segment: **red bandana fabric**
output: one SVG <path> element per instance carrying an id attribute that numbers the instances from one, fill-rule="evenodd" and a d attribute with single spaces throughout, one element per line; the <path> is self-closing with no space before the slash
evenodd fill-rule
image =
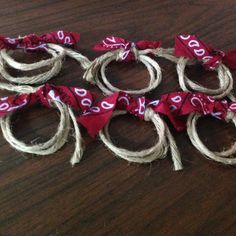
<path id="1" fill-rule="evenodd" d="M 8 37 L 0 36 L 0 49 L 23 49 L 27 51 L 39 51 L 46 50 L 47 46 L 47 43 L 60 44 L 66 46 L 72 46 L 79 42 L 80 35 L 79 33 L 71 32 L 59 31 L 55 31 L 57 32 L 53 32 L 47 33 L 41 36 L 38 36 L 34 34 L 31 34 L 23 37 L 13 38 Z"/>
<path id="2" fill-rule="evenodd" d="M 46 84 L 39 88 L 35 93 L 29 94 L 23 94 L 12 96 L 5 97 L 0 99 L 0 117 L 5 116 L 12 112 L 23 108 L 28 105 L 33 105 L 39 103 L 46 107 L 51 107 L 51 101 L 57 101 L 66 104 L 71 107 L 77 110 L 81 110 L 82 112 L 88 109 L 93 103 L 93 96 L 89 91 L 82 88 L 72 87 L 61 86 L 57 86 Z"/>
<path id="3" fill-rule="evenodd" d="M 147 108 L 151 108 L 157 113 L 167 116 L 172 123 L 176 130 L 180 131 L 186 128 L 186 117 L 191 113 L 196 112 L 200 113 L 204 115 L 210 115 L 215 117 L 219 119 L 225 119 L 228 110 L 229 111 L 236 112 L 236 103 L 229 103 L 225 100 L 220 101 L 216 101 L 212 98 L 201 93 L 180 92 L 176 92 L 168 94 L 162 95 L 160 100 L 155 100 L 151 101 L 143 97 L 137 99 L 125 93 L 119 92 L 107 97 L 101 101 L 95 106 L 91 107 L 79 117 L 78 116 L 77 121 L 81 124 L 87 129 L 89 134 L 93 137 L 105 126 L 111 117 L 114 110 L 123 110 L 140 118 L 140 119 L 144 119 L 145 112 Z"/>
<path id="4" fill-rule="evenodd" d="M 103 99 L 95 104 L 93 98 L 93 94 L 86 89 L 75 87 L 57 86 L 46 84 L 38 89 L 35 93 L 29 94 L 23 94 L 1 98 L 0 101 L 0 117 L 5 116 L 12 112 L 34 104 L 39 103 L 46 107 L 51 107 L 51 102 L 56 101 L 65 104 L 74 109 L 81 112 L 80 113 L 76 120 L 87 129 L 89 134 L 93 137 L 107 124 L 112 115 L 115 110 L 127 111 L 129 113 L 138 117 L 143 120 L 145 116 L 145 112 L 148 108 L 153 109 L 154 112 L 167 116 L 172 123 L 176 130 L 180 131 L 186 128 L 186 117 L 193 112 L 197 112 L 204 115 L 210 115 L 219 119 L 224 120 L 228 111 L 236 113 L 236 102 L 227 102 L 226 100 L 216 101 L 212 98 L 201 93 L 177 92 L 162 95 L 160 99 L 151 101 L 144 97 L 136 98 L 123 92 L 115 93 Z"/>
<path id="5" fill-rule="evenodd" d="M 186 128 L 186 116 L 192 113 L 196 112 L 205 115 L 210 115 L 216 118 L 221 119 L 225 119 L 229 105 L 227 101 L 225 100 L 220 101 L 216 101 L 212 98 L 202 93 L 180 92 L 173 92 L 175 93 L 166 94 L 161 96 L 160 102 L 158 106 L 153 108 L 155 112 L 160 113 L 167 116 L 172 123 L 176 130 L 180 131 Z"/>
<path id="6" fill-rule="evenodd" d="M 121 61 L 128 61 L 135 60 L 134 53 L 133 55 L 132 48 L 135 47 L 139 50 L 152 49 L 160 48 L 161 44 L 159 41 L 147 41 L 145 40 L 139 41 L 136 43 L 129 41 L 119 37 L 109 36 L 110 37 L 106 37 L 101 43 L 94 46 L 94 50 L 101 51 L 110 51 L 119 49 L 123 49 L 123 51 L 121 55 Z"/>
<path id="7" fill-rule="evenodd" d="M 200 40 L 197 36 L 193 35 L 180 35 L 175 38 L 175 54 L 176 56 L 180 56 L 187 57 L 192 59 L 196 59 L 202 62 L 204 67 L 208 70 L 214 70 L 219 66 L 220 62 L 221 62 L 232 69 L 236 69 L 236 50 L 226 51 L 228 52 L 223 52 L 219 50 L 212 49 L 211 47 Z"/>

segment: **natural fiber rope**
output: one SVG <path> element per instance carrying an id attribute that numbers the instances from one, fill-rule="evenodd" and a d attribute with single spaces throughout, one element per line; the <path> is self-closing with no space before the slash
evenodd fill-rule
<path id="1" fill-rule="evenodd" d="M 44 143 L 37 144 L 31 145 L 26 144 L 23 142 L 16 139 L 13 134 L 11 130 L 10 121 L 11 116 L 7 116 L 0 119 L 0 122 L 3 134 L 6 140 L 15 148 L 20 151 L 39 155 L 45 155 L 52 154 L 63 146 L 67 139 L 68 134 L 70 126 L 70 119 L 68 111 L 68 109 L 65 105 L 58 102 L 55 102 L 56 107 L 59 109 L 61 115 L 60 117 L 60 121 L 57 130 L 56 134 L 54 136 Z"/>
<path id="2" fill-rule="evenodd" d="M 77 52 L 71 49 L 65 48 L 64 48 L 66 55 L 74 59 L 80 63 L 81 67 L 85 70 L 86 70 L 90 67 L 91 63 L 91 61 L 85 56 L 80 53 Z M 51 49 L 51 44 L 50 47 Z"/>
<path id="3" fill-rule="evenodd" d="M 236 98 L 233 93 L 232 91 L 231 93 L 229 93 L 227 97 L 233 102 L 236 102 Z"/>
<path id="4" fill-rule="evenodd" d="M 160 84 L 162 76 L 161 73 L 161 69 L 159 65 L 152 59 L 148 56 L 145 55 L 150 51 L 148 50 L 141 50 L 133 49 L 133 52 L 135 56 L 136 61 L 143 63 L 146 67 L 148 71 L 150 76 L 150 80 L 148 86 L 145 88 L 138 90 L 122 90 L 118 88 L 113 86 L 108 80 L 105 74 L 105 71 L 107 67 L 112 61 L 116 60 L 116 61 L 120 60 L 121 56 L 122 50 L 110 51 L 99 57 L 94 60 L 91 64 L 91 65 L 85 73 L 83 77 L 86 80 L 91 83 L 95 83 L 105 94 L 109 95 L 113 93 L 114 92 L 123 91 L 130 94 L 143 94 L 152 90 L 158 86 Z M 99 74 L 101 74 L 101 82 L 99 79 Z"/>
<path id="5" fill-rule="evenodd" d="M 0 68 L 0 72 L 3 77 L 10 82 L 16 83 L 19 84 L 40 84 L 44 83 L 51 78 L 57 74 L 58 74 L 61 69 L 62 63 L 62 58 L 64 57 L 65 53 L 62 47 L 57 47 L 61 49 L 58 54 L 56 51 L 55 51 L 49 48 L 47 50 L 48 53 L 52 55 L 52 58 L 46 60 L 42 60 L 38 62 L 30 64 L 21 63 L 17 62 L 7 54 L 6 50 L 4 49 L 0 51 L 1 55 Z M 6 71 L 4 63 L 5 62 L 10 66 L 16 69 L 24 71 L 29 71 L 37 69 L 40 69 L 48 65 L 52 65 L 52 67 L 47 71 L 36 75 L 30 76 L 16 77 L 12 76 Z"/>
<path id="6" fill-rule="evenodd" d="M 228 95 L 232 91 L 233 87 L 233 79 L 231 74 L 229 70 L 225 65 L 221 64 L 219 66 L 216 70 L 218 74 L 219 84 L 219 88 L 217 89 L 210 89 L 200 85 L 190 80 L 185 74 L 185 68 L 188 61 L 188 59 L 183 57 L 180 57 L 177 63 L 177 70 L 179 81 L 180 87 L 181 87 L 183 91 L 189 91 L 189 89 L 207 94 L 208 95 L 212 96 L 217 99 L 222 98 Z"/>
<path id="7" fill-rule="evenodd" d="M 42 67 L 48 66 L 51 65 L 57 61 L 58 61 L 58 58 L 63 58 L 65 54 L 63 48 L 57 45 L 55 46 L 58 46 L 54 49 L 55 48 L 46 48 L 46 52 L 51 55 L 51 58 L 47 59 L 43 59 L 40 61 L 36 61 L 38 62 L 27 64 L 29 63 L 22 63 L 17 61 L 12 57 L 10 56 L 13 54 L 14 50 L 1 49 L 0 54 L 4 62 L 13 68 L 18 70 L 25 71 L 29 71 L 41 68 Z"/>
<path id="8" fill-rule="evenodd" d="M 154 146 L 144 150 L 140 151 L 130 151 L 126 149 L 117 147 L 112 143 L 110 136 L 108 131 L 110 122 L 104 127 L 105 128 L 98 133 L 101 139 L 108 148 L 118 156 L 130 162 L 141 163 L 149 163 L 155 160 L 165 158 L 169 147 L 170 147 L 172 158 L 174 165 L 174 170 L 180 170 L 183 168 L 182 165 L 180 155 L 177 147 L 173 137 L 164 121 L 162 120 L 158 114 L 155 114 L 153 110 L 147 109 L 145 113 L 145 121 L 152 121 L 155 127 L 158 134 L 159 138 L 157 142 Z M 125 114 L 127 113 L 124 111 L 116 111 L 113 113 L 113 117 Z"/>
<path id="9" fill-rule="evenodd" d="M 9 55 L 13 52 L 8 50 L 4 49 L 0 51 L 0 73 L 4 78 L 10 82 L 18 84 L 19 85 L 13 85 L 4 83 L 0 83 L 0 89 L 5 89 L 18 92 L 30 93 L 36 90 L 30 86 L 21 86 L 24 84 L 32 85 L 35 84 L 42 84 L 58 74 L 61 70 L 62 64 L 63 59 L 66 55 L 74 59 L 80 63 L 83 69 L 87 69 L 91 63 L 88 58 L 77 52 L 70 49 L 65 48 L 55 44 L 48 44 L 47 52 L 53 57 L 48 59 L 29 64 L 23 63 L 18 62 Z M 30 71 L 34 70 L 39 69 L 39 70 L 46 66 L 50 66 L 50 69 L 48 71 L 31 76 L 15 77 L 10 75 L 5 68 L 6 64 L 11 67 L 23 71 Z"/>
<path id="10" fill-rule="evenodd" d="M 74 136 L 76 141 L 75 144 L 75 150 L 70 160 L 70 161 L 73 167 L 76 163 L 79 163 L 83 155 L 83 150 L 84 150 L 83 146 L 83 142 L 82 138 L 77 122 L 74 114 L 70 107 L 69 109 L 68 107 L 70 118 L 71 116 L 72 123 L 74 127 L 75 134 Z"/>
<path id="11" fill-rule="evenodd" d="M 36 76 L 26 77 L 14 77 L 9 74 L 5 69 L 4 59 L 2 58 L 5 58 L 7 63 L 11 64 L 16 68 L 20 65 L 22 64 L 23 71 L 26 68 L 30 67 L 30 65 L 33 65 L 32 68 L 37 68 L 35 65 L 41 66 L 41 62 L 38 62 L 31 64 L 26 64 L 17 62 L 6 53 L 8 52 L 4 49 L 0 51 L 0 74 L 6 79 L 11 82 L 16 82 L 17 84 L 21 84 L 22 82 L 27 84 L 29 81 L 29 85 L 35 78 L 35 83 L 39 82 L 40 76 L 45 82 L 45 78 L 49 75 L 44 73 Z M 20 93 L 32 93 L 36 91 L 38 89 L 28 85 L 18 85 L 1 82 L 0 83 L 0 89 L 5 90 L 12 91 Z M 61 63 L 59 61 L 50 71 L 54 73 L 56 71 L 60 70 Z M 57 55 L 54 51 L 50 49 L 51 54 L 53 55 Z M 53 59 L 48 59 L 51 60 Z"/>
<path id="12" fill-rule="evenodd" d="M 159 48 L 155 49 L 149 49 L 149 52 L 153 54 L 158 57 L 161 57 L 173 62 L 177 63 L 179 59 L 178 57 L 174 56 L 174 48 Z"/>
<path id="13" fill-rule="evenodd" d="M 196 129 L 197 120 L 201 117 L 201 115 L 196 113 L 194 114 L 189 115 L 187 123 L 187 129 L 188 135 L 193 145 L 203 154 L 207 157 L 215 161 L 230 165 L 235 164 L 236 164 L 236 158 L 231 158 L 230 156 L 234 155 L 236 152 L 236 142 L 227 150 L 220 152 L 215 152 L 211 151 L 204 145 L 200 139 Z M 228 112 L 227 115 L 227 121 L 232 121 L 236 127 L 236 117 L 233 112 Z"/>
<path id="14" fill-rule="evenodd" d="M 40 87 L 34 87 L 26 85 L 16 85 L 0 82 L 0 89 L 5 90 L 6 90 L 19 93 L 33 93 Z"/>
<path id="15" fill-rule="evenodd" d="M 53 102 L 52 105 L 56 107 L 60 112 L 60 121 L 56 132 L 53 137 L 44 143 L 34 144 L 33 145 L 27 144 L 20 140 L 16 139 L 12 132 L 10 122 L 12 116 L 8 116 L 0 118 L 0 123 L 4 138 L 8 141 L 9 144 L 17 150 L 22 152 L 34 154 L 39 155 L 47 155 L 55 153 L 58 150 L 67 142 L 67 140 L 70 128 L 70 118 L 71 118 L 75 131 L 76 147 L 71 159 L 71 164 L 73 165 L 79 162 L 81 158 L 83 153 L 82 144 L 82 140 L 78 126 L 74 115 L 72 110 L 65 105 L 59 102 Z"/>

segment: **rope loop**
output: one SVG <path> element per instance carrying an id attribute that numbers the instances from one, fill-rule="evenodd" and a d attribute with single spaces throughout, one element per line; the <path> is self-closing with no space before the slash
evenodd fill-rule
<path id="1" fill-rule="evenodd" d="M 132 151 L 122 148 L 115 146 L 110 137 L 109 130 L 108 132 L 110 121 L 107 124 L 99 133 L 99 136 L 102 141 L 107 147 L 109 149 L 117 156 L 130 162 L 138 163 L 142 164 L 149 163 L 158 159 L 162 159 L 166 157 L 169 148 L 170 148 L 174 165 L 174 170 L 181 170 L 183 167 L 181 161 L 180 155 L 174 139 L 170 132 L 168 127 L 158 114 L 156 114 L 148 109 L 145 113 L 145 120 L 153 122 L 157 133 L 159 137 L 158 141 L 151 147 L 140 151 Z M 126 114 L 126 111 L 114 111 L 112 118 L 117 116 Z"/>
<path id="2" fill-rule="evenodd" d="M 236 158 L 232 158 L 231 156 L 233 156 L 236 152 L 236 142 L 234 142 L 232 146 L 228 149 L 221 152 L 210 151 L 200 139 L 196 128 L 197 122 L 201 115 L 197 113 L 189 115 L 187 123 L 187 132 L 190 139 L 192 143 L 198 150 L 200 152 L 208 158 L 209 158 L 217 162 L 219 162 L 227 165 L 231 165 L 236 164 Z M 227 117 L 228 121 L 231 121 L 236 127 L 236 116 L 231 112 L 227 112 Z"/>

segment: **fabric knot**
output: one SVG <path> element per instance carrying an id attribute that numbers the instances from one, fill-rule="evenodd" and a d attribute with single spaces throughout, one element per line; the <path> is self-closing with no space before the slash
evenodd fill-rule
<path id="1" fill-rule="evenodd" d="M 135 61 L 139 60 L 139 51 L 135 45 L 135 43 L 131 43 L 131 46 L 126 48 L 122 48 L 119 50 L 117 50 L 116 59 L 116 61 Z"/>
<path id="2" fill-rule="evenodd" d="M 192 59 L 196 59 L 202 62 L 203 66 L 208 70 L 214 70 L 218 68 L 221 63 L 223 63 L 224 64 L 232 69 L 236 69 L 236 50 L 232 50 L 225 52 L 218 50 L 213 49 L 213 48 L 206 44 L 197 37 L 198 36 L 192 35 L 180 35 L 176 37 L 175 42 L 175 55 L 177 56 L 181 56 L 186 57 Z"/>
<path id="3" fill-rule="evenodd" d="M 50 32 L 40 36 L 33 34 L 28 35 L 21 37 L 15 38 L 11 38 L 3 36 L 0 35 L 0 49 L 12 49 L 12 50 L 21 48 L 27 51 L 46 51 L 47 49 L 47 44 L 50 43 L 55 44 L 59 44 L 65 46 L 73 46 L 79 41 L 80 35 L 79 33 L 62 31 L 57 31 L 55 32 Z"/>
<path id="4" fill-rule="evenodd" d="M 116 59 L 118 61 L 128 61 L 137 60 L 139 59 L 139 55 L 138 50 L 153 49 L 160 48 L 161 42 L 157 41 L 149 41 L 145 40 L 139 41 L 135 43 L 133 42 L 119 37 L 109 36 L 104 39 L 101 43 L 94 46 L 94 50 L 99 51 L 114 51 L 118 50 L 118 55 Z"/>

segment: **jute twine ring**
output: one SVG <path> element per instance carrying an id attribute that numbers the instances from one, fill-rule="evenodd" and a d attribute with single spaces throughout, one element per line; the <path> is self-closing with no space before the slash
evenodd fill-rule
<path id="1" fill-rule="evenodd" d="M 33 92 L 35 90 L 30 86 L 23 85 L 25 84 L 31 85 L 36 84 L 42 84 L 58 74 L 61 70 L 62 64 L 63 59 L 66 55 L 74 59 L 80 63 L 83 69 L 87 69 L 91 63 L 88 58 L 77 52 L 67 48 L 54 44 L 48 44 L 46 49 L 48 54 L 52 56 L 51 58 L 33 63 L 28 64 L 24 63 L 20 63 L 9 55 L 13 52 L 10 50 L 2 49 L 0 52 L 0 73 L 4 78 L 10 82 L 18 84 L 14 85 L 4 83 L 0 83 L 0 89 L 6 89 L 12 91 L 22 92 L 29 93 Z M 12 76 L 7 72 L 6 68 L 6 64 L 11 67 L 23 71 L 30 71 L 38 69 L 41 69 L 46 66 L 50 66 L 50 69 L 48 71 L 31 76 L 16 77 Z"/>
<path id="2" fill-rule="evenodd" d="M 152 90 L 156 88 L 160 83 L 162 78 L 161 69 L 158 63 L 145 54 L 151 53 L 149 49 L 145 50 L 138 50 L 133 47 L 133 52 L 135 56 L 136 61 L 140 62 L 144 64 L 148 71 L 150 76 L 150 80 L 148 86 L 142 89 L 136 90 L 122 90 L 112 85 L 108 80 L 105 73 L 107 66 L 113 61 L 117 61 L 121 59 L 122 50 L 110 51 L 99 57 L 94 60 L 91 65 L 86 71 L 83 78 L 89 82 L 97 85 L 105 94 L 110 95 L 114 92 L 122 91 L 131 94 L 143 94 Z M 101 82 L 100 79 L 100 74 L 101 76 Z"/>
<path id="3" fill-rule="evenodd" d="M 22 152 L 34 154 L 39 155 L 47 155 L 55 153 L 58 150 L 67 142 L 68 135 L 70 130 L 70 119 L 71 119 L 74 127 L 75 133 L 75 137 L 76 141 L 75 150 L 70 161 L 72 165 L 79 162 L 81 158 L 83 153 L 82 140 L 80 132 L 74 115 L 72 110 L 66 105 L 55 101 L 51 103 L 53 107 L 57 108 L 60 113 L 60 121 L 56 132 L 53 137 L 51 137 L 48 141 L 41 143 L 29 145 L 17 139 L 13 134 L 11 127 L 11 115 L 0 118 L 0 123 L 2 131 L 4 137 L 11 146 L 17 150 Z"/>
<path id="4" fill-rule="evenodd" d="M 218 162 L 225 164 L 231 165 L 236 164 L 236 158 L 230 158 L 230 156 L 234 155 L 236 152 L 236 142 L 228 149 L 224 151 L 220 152 L 218 152 L 210 151 L 203 143 L 200 139 L 196 129 L 197 120 L 202 116 L 198 113 L 194 113 L 189 115 L 187 123 L 187 132 L 190 139 L 192 143 L 202 154 L 211 159 Z M 228 112 L 227 115 L 227 122 L 231 121 L 236 127 L 236 117 L 233 112 Z"/>
<path id="5" fill-rule="evenodd" d="M 180 86 L 183 91 L 189 91 L 191 90 L 201 92 L 211 96 L 217 99 L 222 98 L 228 95 L 229 95 L 233 88 L 233 79 L 230 71 L 225 65 L 221 64 L 220 64 L 216 70 L 217 74 L 218 72 L 219 88 L 217 89 L 210 89 L 200 85 L 190 80 L 185 74 L 185 67 L 189 60 L 187 58 L 181 57 L 180 57 L 177 63 L 177 70 L 179 82 Z"/>
<path id="6" fill-rule="evenodd" d="M 140 163 L 144 164 L 145 163 L 149 163 L 155 160 L 165 158 L 168 150 L 170 148 L 174 165 L 174 170 L 180 170 L 183 168 L 179 152 L 174 139 L 170 132 L 168 127 L 158 114 L 155 114 L 152 109 L 147 109 L 145 112 L 145 121 L 149 121 L 153 122 L 159 137 L 157 143 L 153 146 L 147 149 L 140 151 L 132 151 L 122 148 L 116 147 L 112 142 L 109 133 L 109 128 L 110 120 L 104 128 L 104 129 L 99 132 L 99 137 L 108 148 L 117 156 L 130 162 Z M 114 111 L 112 118 L 117 116 L 126 114 L 126 111 Z"/>
<path id="7" fill-rule="evenodd" d="M 236 98 L 234 94 L 232 93 L 234 92 L 230 92 L 227 96 L 232 102 L 236 102 Z"/>

